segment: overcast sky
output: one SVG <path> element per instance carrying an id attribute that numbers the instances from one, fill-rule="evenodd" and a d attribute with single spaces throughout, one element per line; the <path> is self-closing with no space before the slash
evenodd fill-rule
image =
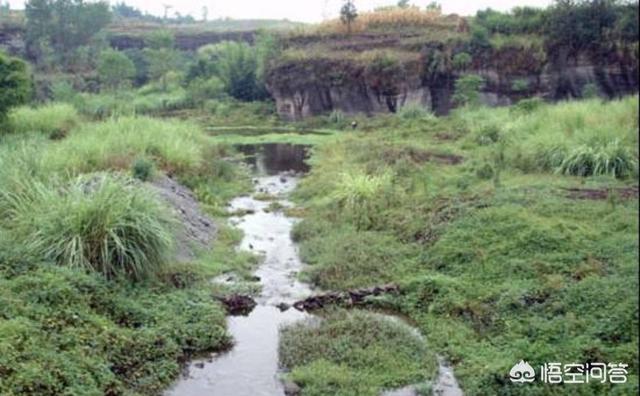
<path id="1" fill-rule="evenodd" d="M 125 0 L 126 3 L 153 14 L 158 15 L 163 15 L 163 3 L 174 6 L 171 12 L 178 11 L 184 15 L 188 14 L 200 19 L 204 5 L 208 8 L 209 19 L 224 17 L 230 17 L 236 19 L 253 19 L 257 18 L 272 19 L 285 19 L 307 22 L 318 22 L 336 16 L 343 0 L 153 0 Z M 444 14 L 455 13 L 463 15 L 472 15 L 479 9 L 491 8 L 501 10 L 508 10 L 516 6 L 547 6 L 552 0 L 443 0 L 438 2 L 442 5 Z M 379 6 L 396 4 L 397 0 L 354 0 L 357 7 L 360 11 L 370 10 Z M 25 0 L 8 0 L 13 8 L 23 8 Z M 414 0 L 410 3 L 424 7 L 432 0 Z M 112 4 L 118 1 L 112 0 Z"/>

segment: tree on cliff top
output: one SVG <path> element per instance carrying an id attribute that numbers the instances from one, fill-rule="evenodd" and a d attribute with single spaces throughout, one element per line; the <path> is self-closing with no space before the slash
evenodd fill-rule
<path id="1" fill-rule="evenodd" d="M 5 56 L 1 51 L 0 53 L 0 123 L 3 122 L 9 109 L 14 106 L 22 104 L 28 99 L 30 83 L 26 63 L 18 59 Z"/>
<path id="2" fill-rule="evenodd" d="M 353 0 L 346 0 L 340 11 L 340 18 L 343 24 L 346 24 L 348 33 L 351 34 L 351 28 L 352 24 L 358 16 L 357 10 Z"/>
<path id="3" fill-rule="evenodd" d="M 127 57 L 124 53 L 116 50 L 109 49 L 101 52 L 98 64 L 98 71 L 101 82 L 108 88 L 113 89 L 120 87 L 123 83 L 127 83 L 134 77 L 136 70 L 133 61 Z"/>

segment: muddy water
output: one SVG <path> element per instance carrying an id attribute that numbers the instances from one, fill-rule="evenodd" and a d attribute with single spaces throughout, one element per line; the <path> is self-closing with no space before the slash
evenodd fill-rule
<path id="1" fill-rule="evenodd" d="M 228 221 L 243 230 L 245 235 L 240 248 L 252 251 L 263 256 L 264 260 L 255 274 L 260 280 L 262 291 L 257 298 L 258 306 L 246 317 L 229 317 L 228 328 L 234 339 L 234 347 L 227 353 L 191 362 L 184 377 L 166 394 L 173 396 L 279 396 L 284 395 L 283 386 L 279 379 L 278 354 L 278 341 L 279 327 L 287 323 L 306 318 L 307 314 L 291 309 L 281 312 L 275 305 L 282 303 L 292 303 L 309 295 L 311 291 L 308 286 L 296 280 L 296 276 L 302 266 L 296 248 L 289 235 L 296 220 L 285 216 L 282 211 L 272 211 L 268 209 L 271 202 L 276 202 L 285 207 L 292 205 L 287 199 L 288 194 L 296 187 L 298 173 L 309 170 L 304 162 L 306 150 L 303 146 L 279 144 L 270 144 L 259 146 L 243 146 L 238 148 L 248 156 L 248 162 L 254 170 L 255 193 L 274 195 L 277 201 L 261 201 L 251 197 L 239 197 L 232 201 L 230 211 L 234 212 L 242 210 L 251 213 L 242 217 L 233 217 Z"/>

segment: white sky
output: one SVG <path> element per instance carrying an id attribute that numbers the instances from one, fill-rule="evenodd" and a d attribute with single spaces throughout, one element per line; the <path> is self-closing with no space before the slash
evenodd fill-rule
<path id="1" fill-rule="evenodd" d="M 124 0 L 127 4 L 156 15 L 163 15 L 163 4 L 174 6 L 170 13 L 177 11 L 184 15 L 189 14 L 200 20 L 204 5 L 208 8 L 208 18 L 213 19 L 221 17 L 228 17 L 236 19 L 287 19 L 295 21 L 312 22 L 318 22 L 336 16 L 343 1 L 339 0 L 162 0 L 158 1 L 144 0 Z M 444 14 L 455 13 L 462 15 L 473 15 L 479 9 L 491 8 L 505 11 L 517 6 L 534 6 L 543 7 L 550 4 L 552 0 L 442 0 L 438 2 L 442 5 Z M 356 7 L 361 11 L 371 10 L 376 7 L 396 4 L 398 0 L 355 0 Z M 23 8 L 25 0 L 8 0 L 12 8 Z M 412 4 L 424 7 L 432 0 L 412 0 Z M 112 4 L 120 0 L 111 0 Z"/>

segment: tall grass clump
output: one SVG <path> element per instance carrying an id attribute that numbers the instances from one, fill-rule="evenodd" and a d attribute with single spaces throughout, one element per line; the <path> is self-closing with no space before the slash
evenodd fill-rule
<path id="1" fill-rule="evenodd" d="M 385 172 L 378 175 L 369 175 L 357 172 L 346 172 L 341 174 L 341 178 L 334 191 L 332 197 L 342 211 L 344 213 L 352 217 L 353 224 L 359 229 L 368 229 L 375 226 L 375 220 L 376 216 L 385 205 L 385 200 L 392 188 L 392 174 L 389 172 Z"/>
<path id="2" fill-rule="evenodd" d="M 136 159 L 143 157 L 151 160 L 166 172 L 187 172 L 199 167 L 203 161 L 204 150 L 206 146 L 204 134 L 196 125 L 186 122 L 171 120 L 160 120 L 144 117 L 124 117 L 116 119 L 110 119 L 102 123 L 88 124 L 76 129 L 64 140 L 52 146 L 45 154 L 46 161 L 53 169 L 70 172 L 75 174 L 104 170 L 126 170 L 131 169 Z"/>
<path id="3" fill-rule="evenodd" d="M 398 110 L 397 114 L 401 119 L 409 121 L 412 120 L 429 120 L 434 118 L 434 115 L 427 109 L 425 107 L 418 104 L 408 104 L 403 106 Z"/>
<path id="4" fill-rule="evenodd" d="M 9 217 L 8 228 L 10 233 L 36 255 L 61 265 L 84 268 L 111 277 L 121 276 L 138 280 L 158 271 L 168 259 L 172 242 L 170 227 L 173 220 L 169 217 L 168 212 L 153 195 L 128 178 L 97 174 L 81 176 L 67 183 L 45 183 L 33 180 L 24 182 L 24 188 L 13 192 L 2 190 L 1 194 L 5 215 Z"/>
<path id="5" fill-rule="evenodd" d="M 20 107 L 10 112 L 9 117 L 9 125 L 11 130 L 16 133 L 23 134 L 34 132 L 42 133 L 53 139 L 58 139 L 63 137 L 80 122 L 79 115 L 76 109 L 71 104 L 58 103 L 54 103 L 35 108 L 27 107 Z"/>
<path id="6" fill-rule="evenodd" d="M 561 162 L 557 169 L 558 172 L 571 175 L 582 176 L 592 176 L 607 175 L 619 178 L 624 178 L 632 175 L 636 172 L 638 165 L 638 160 L 628 147 L 622 146 L 620 140 L 616 139 L 603 145 L 597 146 L 582 145 L 575 148 L 568 152 Z"/>
<path id="7" fill-rule="evenodd" d="M 483 136 L 489 125 L 500 125 L 501 135 L 511 143 L 511 147 L 506 154 L 507 162 L 525 172 L 552 172 L 585 177 L 601 175 L 612 175 L 618 178 L 623 178 L 635 175 L 638 171 L 638 95 L 607 102 L 594 99 L 553 104 L 547 104 L 537 101 L 534 106 L 526 106 L 526 111 L 522 111 L 522 106 L 518 105 L 510 110 L 502 109 L 470 109 L 456 113 L 456 117 L 463 121 L 472 136 Z"/>

